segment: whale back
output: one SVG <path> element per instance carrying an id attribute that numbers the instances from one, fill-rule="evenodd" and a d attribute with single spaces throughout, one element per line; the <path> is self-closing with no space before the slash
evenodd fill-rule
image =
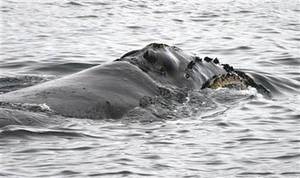
<path id="1" fill-rule="evenodd" d="M 139 100 L 144 96 L 154 96 L 158 94 L 158 86 L 152 79 L 137 67 L 127 62 L 121 62 L 117 63 L 110 63 L 93 67 L 75 74 L 51 81 L 30 87 L 0 95 L 0 106 L 2 102 L 18 104 L 23 103 L 37 104 L 40 105 L 45 104 L 54 111 L 64 116 L 72 117 L 97 119 L 106 118 L 119 118 L 130 109 L 139 105 Z"/>

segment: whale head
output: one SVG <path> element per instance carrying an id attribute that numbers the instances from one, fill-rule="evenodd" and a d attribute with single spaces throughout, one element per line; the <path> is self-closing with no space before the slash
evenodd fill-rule
<path id="1" fill-rule="evenodd" d="M 164 44 L 152 43 L 143 48 L 139 50 L 132 51 L 124 55 L 119 59 L 115 61 L 125 61 L 129 62 L 134 65 L 138 66 L 141 70 L 148 74 L 153 80 L 165 86 L 168 85 L 172 87 L 186 88 L 193 89 L 200 89 L 204 87 L 211 79 L 217 76 L 222 75 L 227 73 L 223 66 L 219 64 L 219 62 L 215 60 L 209 60 L 208 58 L 202 59 L 194 55 L 187 54 L 182 50 L 174 46 L 169 46 Z"/>

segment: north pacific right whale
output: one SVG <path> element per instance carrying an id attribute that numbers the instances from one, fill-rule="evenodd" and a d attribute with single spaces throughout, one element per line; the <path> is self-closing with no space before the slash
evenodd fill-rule
<path id="1" fill-rule="evenodd" d="M 0 95 L 0 107 L 11 110 L 24 110 L 23 106 L 30 104 L 45 105 L 51 109 L 56 114 L 68 117 L 99 119 L 110 118 L 117 119 L 121 118 L 132 109 L 136 107 L 145 107 L 154 103 L 153 97 L 161 96 L 176 95 L 176 99 L 180 102 L 184 102 L 185 94 L 188 91 L 209 88 L 215 89 L 222 87 L 227 87 L 240 89 L 244 89 L 250 86 L 255 88 L 262 93 L 270 93 L 265 87 L 258 83 L 250 76 L 242 71 L 236 70 L 231 66 L 227 64 L 221 64 L 217 58 L 213 59 L 208 57 L 203 58 L 185 53 L 184 51 L 174 46 L 169 46 L 165 44 L 152 43 L 141 49 L 129 52 L 114 61 L 87 69 L 74 74 L 33 86 L 10 92 Z M 6 113 L 5 117 L 7 123 L 8 114 Z M 175 93 L 171 91 L 183 91 Z"/>

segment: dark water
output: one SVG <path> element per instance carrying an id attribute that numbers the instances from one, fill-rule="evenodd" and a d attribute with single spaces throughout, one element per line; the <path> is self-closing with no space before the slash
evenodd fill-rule
<path id="1" fill-rule="evenodd" d="M 64 76 L 89 67 L 113 60 L 134 49 L 139 49 L 152 42 L 161 42 L 177 46 L 189 52 L 204 56 L 218 57 L 223 63 L 228 63 L 251 74 L 272 91 L 272 98 L 266 98 L 253 89 L 242 91 L 210 91 L 209 96 L 215 102 L 204 109 L 196 107 L 201 105 L 180 106 L 177 118 L 152 122 L 104 120 L 106 121 L 71 118 L 48 118 L 55 123 L 45 126 L 8 126 L 0 129 L 0 177 L 114 177 L 128 176 L 133 177 L 290 177 L 300 177 L 300 99 L 299 95 L 300 81 L 300 0 L 272 1 L 174 1 L 98 1 L 94 0 L 64 1 L 3 0 L 1 4 L 0 92 L 4 93 Z M 202 111 L 191 114 L 179 114 L 198 109 Z M 59 124 L 54 121 L 61 119 L 65 121 Z"/>

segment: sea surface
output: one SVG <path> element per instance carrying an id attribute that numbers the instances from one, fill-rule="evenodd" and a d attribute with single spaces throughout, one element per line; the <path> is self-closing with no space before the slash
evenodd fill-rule
<path id="1" fill-rule="evenodd" d="M 65 118 L 65 123 L 38 127 L 30 126 L 11 125 L 0 129 L 0 177 L 171 177 L 226 177 L 300 177 L 300 7 L 299 0 L 181 0 L 118 0 L 1 0 L 0 5 L 0 93 L 4 93 L 62 77 L 118 58 L 128 51 L 139 49 L 152 42 L 164 43 L 176 46 L 192 54 L 203 56 L 218 57 L 222 63 L 227 63 L 250 74 L 259 76 L 262 84 L 271 90 L 272 96 L 267 97 L 250 88 L 245 91 L 211 91 L 209 96 L 216 100 L 214 107 L 192 115 L 179 115 L 175 118 L 152 122 L 113 120 L 94 120 L 74 118 Z M 184 110 L 201 109 L 194 106 Z M 240 95 L 247 96 L 240 99 Z"/>

